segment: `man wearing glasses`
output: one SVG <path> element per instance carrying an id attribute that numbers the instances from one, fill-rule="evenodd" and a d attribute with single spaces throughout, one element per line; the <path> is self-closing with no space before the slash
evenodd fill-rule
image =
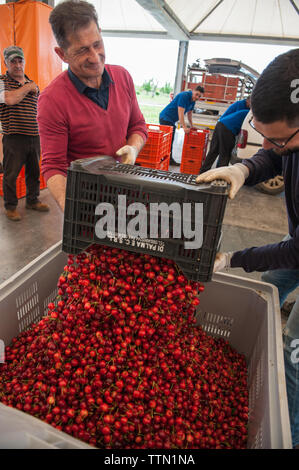
<path id="1" fill-rule="evenodd" d="M 263 147 L 251 159 L 245 160 L 240 164 L 213 169 L 197 177 L 197 183 L 209 182 L 216 179 L 224 179 L 231 185 L 229 195 L 232 200 L 243 184 L 254 185 L 274 177 L 279 174 L 283 174 L 285 186 L 285 197 L 288 216 L 289 234 L 279 243 L 245 249 L 241 251 L 217 254 L 213 272 L 229 267 L 241 267 L 247 272 L 257 271 L 264 272 L 262 279 L 277 286 L 282 305 L 288 294 L 299 286 L 299 98 L 299 49 L 294 49 L 275 58 L 262 73 L 257 82 L 251 96 L 251 107 L 253 116 L 249 124 L 263 136 Z M 293 446 L 299 448 L 299 358 L 294 357 L 294 348 L 299 346 L 299 298 L 297 298 L 289 317 L 284 332 L 284 351 L 287 391 Z"/>

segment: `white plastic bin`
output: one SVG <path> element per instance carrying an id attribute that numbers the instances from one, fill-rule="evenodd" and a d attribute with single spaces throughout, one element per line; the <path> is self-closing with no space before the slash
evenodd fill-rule
<path id="1" fill-rule="evenodd" d="M 277 289 L 269 284 L 221 273 L 213 275 L 213 280 L 206 284 L 205 291 L 201 293 L 198 320 L 207 333 L 226 338 L 237 351 L 246 355 L 248 366 L 249 404 L 249 430 L 248 447 L 269 449 L 292 448 L 285 381 L 280 313 Z M 7 345 L 22 331 L 45 314 L 48 303 L 55 298 L 57 290 L 56 285 L 67 259 L 66 254 L 61 251 L 61 243 L 58 243 L 2 284 L 0 288 L 0 338 Z M 59 431 L 47 424 L 22 412 L 0 404 L 0 448 L 90 448 L 90 446 Z"/>

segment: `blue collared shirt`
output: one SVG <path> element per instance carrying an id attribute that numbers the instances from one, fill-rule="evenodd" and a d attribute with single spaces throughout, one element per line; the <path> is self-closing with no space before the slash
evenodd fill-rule
<path id="1" fill-rule="evenodd" d="M 69 77 L 77 89 L 80 93 L 85 95 L 94 102 L 101 107 L 106 110 L 107 110 L 109 98 L 109 85 L 113 82 L 105 68 L 103 73 L 102 78 L 101 84 L 99 89 L 92 88 L 83 83 L 71 70 L 72 69 L 68 68 L 68 73 Z"/>
<path id="2" fill-rule="evenodd" d="M 184 108 L 184 115 L 188 112 L 193 110 L 195 106 L 195 101 L 192 101 L 192 91 L 185 91 L 177 94 L 173 100 L 161 111 L 160 116 L 163 120 L 168 121 L 174 124 L 179 120 L 178 107 Z"/>

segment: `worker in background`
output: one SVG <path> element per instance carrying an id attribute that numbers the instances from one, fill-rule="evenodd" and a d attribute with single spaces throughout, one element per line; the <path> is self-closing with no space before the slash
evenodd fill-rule
<path id="1" fill-rule="evenodd" d="M 2 144 L 3 148 L 3 191 L 5 214 L 12 221 L 21 221 L 21 215 L 17 210 L 18 200 L 16 190 L 17 177 L 25 164 L 26 190 L 26 208 L 42 212 L 48 211 L 49 207 L 39 201 L 40 187 L 40 143 L 36 118 L 37 108 L 37 102 L 39 91 L 37 85 L 24 74 L 25 60 L 23 50 L 16 46 L 8 46 L 4 51 L 4 61 L 7 68 L 6 74 L 0 76 L 0 118 L 3 134 Z"/>
<path id="2" fill-rule="evenodd" d="M 251 158 L 234 165 L 213 169 L 197 177 L 197 183 L 203 183 L 210 182 L 216 179 L 226 180 L 230 185 L 229 197 L 233 199 L 243 184 L 254 185 L 277 175 L 283 174 L 285 186 L 285 196 L 289 227 L 289 233 L 281 242 L 260 247 L 254 247 L 235 252 L 223 253 L 218 253 L 215 261 L 214 272 L 230 267 L 241 267 L 247 272 L 257 271 L 264 272 L 262 279 L 277 286 L 281 305 L 288 294 L 299 286 L 299 104 L 299 87 L 295 88 L 299 75 L 299 49 L 294 49 L 275 58 L 262 73 L 256 84 L 251 97 L 251 106 L 253 117 L 249 124 L 263 137 L 263 147 Z M 299 346 L 299 298 L 297 298 L 284 330 L 284 354 L 287 390 L 293 446 L 299 448 L 299 355 L 295 348 Z"/>
<path id="3" fill-rule="evenodd" d="M 200 174 L 210 169 L 218 156 L 217 167 L 229 165 L 232 151 L 235 145 L 236 137 L 240 132 L 243 122 L 249 111 L 250 107 L 250 96 L 246 99 L 238 101 L 229 106 L 222 116 L 219 119 L 215 127 L 211 141 L 209 151 L 200 170 Z"/>
<path id="4" fill-rule="evenodd" d="M 189 134 L 190 129 L 193 125 L 192 117 L 192 113 L 196 102 L 201 97 L 204 92 L 204 88 L 198 86 L 193 90 L 185 91 L 178 93 L 175 97 L 161 112 L 159 116 L 159 123 L 162 125 L 173 126 L 172 142 L 171 147 L 170 161 L 170 165 L 174 165 L 179 166 L 180 164 L 175 161 L 172 156 L 172 150 L 174 138 L 176 127 L 177 121 L 184 130 L 185 134 Z M 186 113 L 189 123 L 189 127 L 185 121 L 185 115 Z"/>
<path id="5" fill-rule="evenodd" d="M 40 96 L 38 104 L 38 121 L 42 150 L 42 172 L 50 191 L 61 209 L 64 211 L 67 169 L 73 160 L 102 155 L 109 155 L 127 164 L 134 164 L 137 156 L 147 138 L 147 127 L 138 105 L 133 81 L 129 73 L 121 66 L 105 64 L 105 50 L 95 6 L 87 2 L 70 0 L 58 4 L 51 12 L 49 20 L 58 45 L 54 50 L 62 60 L 69 65 L 68 69 L 53 80 Z"/>

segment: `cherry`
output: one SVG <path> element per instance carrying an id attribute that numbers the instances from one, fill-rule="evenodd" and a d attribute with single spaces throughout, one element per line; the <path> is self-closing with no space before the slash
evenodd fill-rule
<path id="1" fill-rule="evenodd" d="M 248 409 L 247 369 L 244 357 L 233 350 L 226 340 L 212 338 L 196 325 L 195 313 L 205 286 L 187 280 L 171 260 L 95 245 L 77 256 L 70 256 L 62 274 L 58 279 L 58 298 L 48 304 L 48 315 L 12 340 L 5 352 L 6 363 L 0 365 L 0 401 L 28 413 L 73 436 L 99 448 L 144 448 L 148 449 L 197 448 L 246 448 Z"/>

